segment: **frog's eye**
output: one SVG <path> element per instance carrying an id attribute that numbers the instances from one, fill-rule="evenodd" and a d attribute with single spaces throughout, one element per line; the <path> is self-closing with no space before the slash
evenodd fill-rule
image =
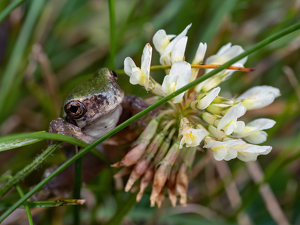
<path id="1" fill-rule="evenodd" d="M 65 111 L 70 118 L 74 119 L 78 119 L 82 117 L 85 114 L 86 110 L 84 104 L 79 101 L 71 101 L 65 105 Z"/>
<path id="2" fill-rule="evenodd" d="M 117 74 L 115 72 L 111 70 L 109 70 L 110 74 L 116 79 L 114 80 L 118 80 Z"/>

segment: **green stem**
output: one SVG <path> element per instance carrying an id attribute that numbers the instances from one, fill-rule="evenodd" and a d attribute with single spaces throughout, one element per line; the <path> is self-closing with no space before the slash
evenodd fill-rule
<path id="1" fill-rule="evenodd" d="M 2 137 L 0 137 L 0 143 L 11 142 L 16 140 L 20 140 L 29 138 L 38 139 L 45 139 L 52 140 L 61 141 L 73 144 L 74 145 L 81 146 L 79 147 L 84 148 L 88 146 L 88 144 L 78 139 L 65 135 L 58 134 L 45 132 L 34 132 L 32 133 L 26 133 L 9 135 Z M 94 148 L 90 151 L 107 165 L 109 165 L 109 163 L 105 156 L 100 152 L 96 149 Z"/>
<path id="2" fill-rule="evenodd" d="M 10 97 L 11 90 L 12 90 L 16 80 L 17 80 L 18 76 L 23 75 L 23 73 L 17 73 L 21 62 L 24 57 L 24 52 L 27 46 L 33 29 L 35 25 L 37 19 L 44 4 L 45 0 L 35 0 L 31 2 L 29 11 L 19 35 L 11 55 L 6 69 L 2 77 L 0 84 L 0 110 L 1 114 L 7 115 L 9 113 L 5 112 L 5 105 Z M 4 115 L 0 116 L 0 120 L 6 119 Z"/>
<path id="3" fill-rule="evenodd" d="M 86 202 L 85 201 L 84 199 L 59 199 L 57 200 L 38 201 L 28 201 L 27 204 L 30 208 L 37 208 L 52 207 L 67 206 L 71 206 L 82 205 Z"/>
<path id="4" fill-rule="evenodd" d="M 300 29 L 300 22 L 299 22 L 265 39 L 257 44 L 246 50 L 246 51 L 230 60 L 219 67 L 190 83 L 171 94 L 163 98 L 154 104 L 150 106 L 146 109 L 137 114 L 121 124 L 82 150 L 77 154 L 64 163 L 47 177 L 43 180 L 27 193 L 24 197 L 19 200 L 4 213 L 0 218 L 0 222 L 2 221 L 24 202 L 53 178 L 71 164 L 88 152 L 93 148 L 105 140 L 118 132 L 133 122 L 145 115 L 159 106 L 165 103 L 181 93 L 187 90 L 209 78 L 241 59 L 247 56 L 257 50 L 286 35 Z"/>
<path id="5" fill-rule="evenodd" d="M 121 223 L 123 219 L 136 203 L 136 193 L 131 193 L 129 197 L 128 198 L 124 204 L 122 201 L 122 205 L 119 206 L 114 216 L 106 223 L 104 224 L 109 225 L 116 225 Z"/>
<path id="6" fill-rule="evenodd" d="M 24 206 L 27 214 L 29 225 L 33 225 L 33 222 L 31 214 L 30 209 L 27 202 L 24 202 Z M 24 196 L 24 193 L 19 185 L 16 185 L 16 188 L 21 198 L 22 197 Z"/>
<path id="7" fill-rule="evenodd" d="M 75 172 L 73 198 L 75 199 L 79 199 L 81 198 L 80 191 L 81 193 L 82 179 L 82 158 L 79 158 L 79 159 L 75 161 Z M 76 205 L 75 207 L 74 205 L 73 216 L 74 219 L 73 224 L 75 225 L 79 225 L 80 223 L 80 211 L 81 207 L 80 205 Z"/>
<path id="8" fill-rule="evenodd" d="M 25 1 L 26 0 L 15 0 L 11 2 L 0 14 L 0 23 L 12 12 L 15 8 Z"/>
<path id="9" fill-rule="evenodd" d="M 110 66 L 114 71 L 115 67 L 115 61 L 116 43 L 116 30 L 115 13 L 115 5 L 114 0 L 109 0 L 109 6 L 110 24 L 110 56 L 111 60 L 110 64 L 111 64 Z"/>
<path id="10" fill-rule="evenodd" d="M 36 158 L 33 162 L 28 165 L 22 170 L 20 171 L 11 179 L 0 188 L 0 196 L 2 196 L 8 192 L 9 190 L 23 179 L 35 169 L 43 163 L 47 157 L 51 155 L 56 149 L 56 148 L 60 146 L 61 142 L 59 142 L 55 144 L 50 146 Z"/>

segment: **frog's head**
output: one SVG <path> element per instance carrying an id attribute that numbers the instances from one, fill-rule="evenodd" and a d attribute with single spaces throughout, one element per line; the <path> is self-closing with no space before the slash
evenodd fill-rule
<path id="1" fill-rule="evenodd" d="M 92 122 L 96 120 L 100 117 L 108 114 L 115 110 L 117 106 L 119 106 L 122 101 L 124 97 L 124 92 L 120 88 L 117 83 L 117 77 L 115 73 L 107 68 L 102 68 L 96 72 L 92 79 L 86 81 L 82 83 L 71 91 L 67 97 L 64 102 L 64 108 L 63 117 L 68 121 L 74 123 L 81 128 Z"/>

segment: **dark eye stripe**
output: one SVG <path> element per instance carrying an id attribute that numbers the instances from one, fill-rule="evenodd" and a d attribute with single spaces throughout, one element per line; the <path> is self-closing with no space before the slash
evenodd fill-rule
<path id="1" fill-rule="evenodd" d="M 64 108 L 66 113 L 70 118 L 74 119 L 78 119 L 82 117 L 86 113 L 86 109 L 84 105 L 84 104 L 79 101 L 72 101 L 68 103 L 67 103 Z"/>

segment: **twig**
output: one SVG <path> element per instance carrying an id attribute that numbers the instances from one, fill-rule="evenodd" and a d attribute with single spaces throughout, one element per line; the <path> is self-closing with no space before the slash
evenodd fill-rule
<path id="1" fill-rule="evenodd" d="M 300 102 L 300 92 L 299 83 L 296 77 L 294 72 L 290 67 L 286 66 L 285 67 L 284 65 L 283 70 L 287 77 L 291 85 L 295 92 L 299 102 Z"/>
<path id="2" fill-rule="evenodd" d="M 288 221 L 271 189 L 270 185 L 267 183 L 260 183 L 264 180 L 264 175 L 262 170 L 258 162 L 254 161 L 255 162 L 251 162 L 247 163 L 248 170 L 252 178 L 256 184 L 260 184 L 259 187 L 260 194 L 261 194 L 266 205 L 267 209 L 274 220 L 278 225 L 286 225 L 290 224 Z"/>
<path id="3" fill-rule="evenodd" d="M 214 161 L 216 167 L 221 179 L 223 180 L 228 198 L 231 206 L 233 210 L 237 210 L 242 203 L 242 201 L 236 184 L 234 180 L 232 180 L 232 175 L 228 166 L 227 162 L 223 161 Z M 242 225 L 247 225 L 252 224 L 250 219 L 246 213 L 242 211 L 237 215 L 237 217 L 238 223 Z"/>

